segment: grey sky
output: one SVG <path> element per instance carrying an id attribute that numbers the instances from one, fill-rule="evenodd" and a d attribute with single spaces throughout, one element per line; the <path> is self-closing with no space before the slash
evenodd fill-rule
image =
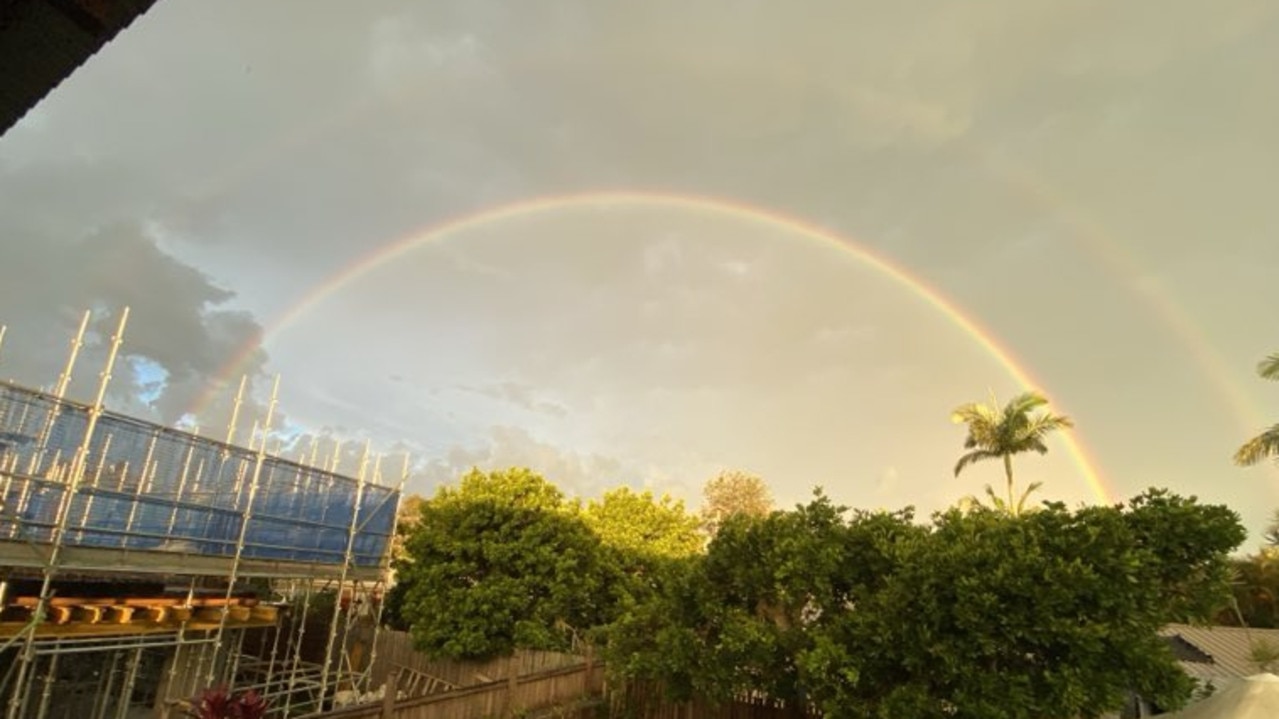
<path id="1" fill-rule="evenodd" d="M 381 246 L 451 218 L 534 197 L 614 189 L 710 195 L 815 222 L 881 253 L 944 293 L 990 329 L 1078 422 L 1078 434 L 1121 497 L 1155 484 L 1231 504 L 1255 531 L 1279 501 L 1279 471 L 1231 467 L 1230 452 L 1263 422 L 1279 420 L 1279 389 L 1253 377 L 1254 363 L 1279 347 L 1273 309 L 1279 302 L 1279 212 L 1272 198 L 1279 158 L 1279 9 L 1270 0 L 1201 2 L 596 2 L 270 3 L 163 0 L 0 140 L 0 321 L 10 325 L 0 371 L 30 383 L 52 382 L 81 307 L 134 307 L 127 350 L 165 368 L 170 380 L 153 402 L 138 398 L 149 372 L 120 382 L 116 406 L 176 420 L 229 357 L 325 277 Z M 815 483 L 850 505 L 941 507 L 999 477 L 994 465 L 951 478 L 963 432 L 946 421 L 954 404 L 1016 389 L 1008 373 L 942 316 L 886 278 L 819 242 L 729 217 L 652 207 L 557 212 L 492 224 L 413 252 L 348 286 L 269 338 L 252 363 L 259 401 L 272 371 L 284 375 L 283 408 L 292 431 L 350 436 L 415 450 L 422 490 L 472 464 L 527 463 L 583 493 L 623 481 L 671 489 L 688 498 L 720 466 L 760 472 L 784 502 L 802 501 Z M 1045 496 L 1074 502 L 1092 499 L 1059 442 L 1048 457 L 1021 463 L 1024 480 L 1047 479 Z M 226 391 L 201 423 L 225 422 Z"/>

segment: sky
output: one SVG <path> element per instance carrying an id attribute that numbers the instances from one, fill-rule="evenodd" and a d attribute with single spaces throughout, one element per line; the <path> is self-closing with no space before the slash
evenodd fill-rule
<path id="1" fill-rule="evenodd" d="M 623 484 L 670 492 L 697 505 L 702 484 L 724 468 L 760 474 L 783 506 L 807 500 L 816 485 L 847 506 L 934 511 L 1003 478 L 997 463 L 951 473 L 965 434 L 948 417 L 959 403 L 1013 395 L 1025 375 L 1078 425 L 1072 433 L 1105 483 L 1105 498 L 1089 486 L 1069 446 L 1054 438 L 1048 455 L 1017 459 L 1018 482 L 1044 481 L 1041 497 L 1074 504 L 1124 500 L 1153 485 L 1232 506 L 1260 542 L 1259 531 L 1279 504 L 1279 468 L 1232 466 L 1233 449 L 1279 417 L 1279 387 L 1255 377 L 1256 362 L 1279 348 L 1279 207 L 1272 198 L 1279 153 L 1279 6 L 1267 0 L 1097 2 L 615 2 L 209 2 L 162 0 L 0 138 L 0 376 L 43 387 L 56 381 L 81 312 L 95 310 L 71 396 L 89 398 L 116 312 L 132 311 L 109 401 L 111 408 L 223 436 L 240 373 L 251 379 L 242 421 L 263 416 L 273 374 L 282 378 L 275 424 L 283 452 L 306 452 L 311 436 L 413 457 L 409 490 L 427 493 L 472 467 L 529 466 L 583 497 Z M 324 293 L 332 278 L 399 242 L 405 250 Z M 925 295 L 930 292 L 984 331 L 1010 365 Z M 497 209 L 558 197 L 535 213 Z M 906 282 L 867 257 L 899 267 Z"/>

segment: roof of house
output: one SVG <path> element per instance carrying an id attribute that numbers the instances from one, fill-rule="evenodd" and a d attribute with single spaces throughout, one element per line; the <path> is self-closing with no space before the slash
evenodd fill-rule
<path id="1" fill-rule="evenodd" d="M 1 136 L 49 93 L 123 29 L 153 5 L 156 0 L 0 0 L 0 94 L 0 134 Z"/>
<path id="2" fill-rule="evenodd" d="M 1173 714 L 1155 715 L 1175 719 L 1208 719 L 1218 717 L 1229 717 L 1237 719 L 1272 719 L 1279 715 L 1279 675 L 1264 673 L 1240 679 L 1226 688 Z"/>
<path id="3" fill-rule="evenodd" d="M 1268 645 L 1279 652 L 1279 629 L 1255 629 L 1219 626 L 1207 627 L 1174 624 L 1165 627 L 1160 634 L 1168 639 L 1177 658 L 1189 675 L 1201 680 L 1232 680 L 1257 674 L 1263 670 L 1253 658 L 1254 647 L 1259 644 Z"/>

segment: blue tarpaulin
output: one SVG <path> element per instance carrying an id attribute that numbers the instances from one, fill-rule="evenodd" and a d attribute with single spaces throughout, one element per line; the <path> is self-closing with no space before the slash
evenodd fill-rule
<path id="1" fill-rule="evenodd" d="M 256 452 L 110 412 L 101 414 L 84 460 L 81 485 L 70 501 L 65 543 L 69 545 L 184 552 L 231 557 L 243 536 L 242 557 L 342 565 L 350 542 L 355 566 L 378 566 L 383 560 L 394 529 L 398 490 L 356 479 L 274 456 L 259 457 Z M 84 440 L 89 412 L 86 407 L 12 384 L 0 385 L 0 539 L 51 542 L 59 505 L 65 496 L 70 468 Z"/>

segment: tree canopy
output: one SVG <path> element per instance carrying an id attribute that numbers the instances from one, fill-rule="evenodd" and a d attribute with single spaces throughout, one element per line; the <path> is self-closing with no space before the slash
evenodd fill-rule
<path id="1" fill-rule="evenodd" d="M 914 524 L 910 513 L 847 513 L 820 496 L 806 506 L 760 519 L 738 518 L 725 524 L 700 563 L 689 566 L 652 605 L 632 614 L 612 647 L 614 666 L 634 677 L 659 682 L 675 695 L 723 698 L 751 691 L 818 708 L 831 717 L 965 717 L 1037 719 L 1047 716 L 1093 716 L 1118 707 L 1131 689 L 1170 709 L 1187 700 L 1192 685 L 1156 632 L 1169 621 L 1205 619 L 1226 599 L 1227 553 L 1245 538 L 1237 516 L 1228 510 L 1152 490 L 1122 507 L 1096 507 L 1070 511 L 1058 503 L 1020 517 L 983 508 L 935 515 L 931 526 Z"/>
<path id="2" fill-rule="evenodd" d="M 764 516 L 774 509 L 772 496 L 766 483 L 758 476 L 738 470 L 727 470 L 720 473 L 706 483 L 703 489 L 704 502 L 700 513 L 704 528 L 709 535 L 714 535 L 718 528 L 727 518 L 736 514 L 742 514 L 750 516 Z"/>
<path id="3" fill-rule="evenodd" d="M 401 564 L 399 580 L 405 585 L 400 611 L 420 650 L 437 657 L 476 659 L 506 654 L 517 647 L 551 649 L 567 647 L 570 639 L 561 626 L 586 627 L 603 624 L 608 618 L 607 594 L 609 581 L 600 550 L 600 541 L 553 484 L 526 469 L 484 473 L 474 470 L 463 477 L 458 488 L 443 487 L 421 508 L 421 521 L 410 533 L 405 546 L 412 560 Z"/>
<path id="4" fill-rule="evenodd" d="M 1192 685 L 1157 632 L 1168 623 L 1208 620 L 1229 604 L 1232 565 L 1228 555 L 1246 536 L 1234 511 L 1154 489 L 1118 506 L 1069 509 L 1057 502 L 1021 515 L 984 507 L 942 512 L 920 522 L 912 510 L 868 512 L 837 506 L 818 489 L 812 500 L 787 511 L 726 511 L 708 543 L 679 501 L 621 487 L 587 503 L 568 499 L 545 479 L 523 468 L 487 473 L 472 471 L 422 504 L 419 523 L 409 528 L 401 570 L 401 611 L 420 648 L 438 657 L 487 658 L 520 649 L 567 649 L 572 631 L 595 640 L 619 684 L 658 687 L 669 698 L 725 702 L 749 694 L 781 701 L 798 715 L 812 708 L 832 717 L 863 719 L 891 717 L 1011 719 L 1098 715 L 1121 706 L 1127 692 L 1135 691 L 1167 710 L 1189 698 Z"/>
<path id="5" fill-rule="evenodd" d="M 605 493 L 600 499 L 588 501 L 581 515 L 605 545 L 629 554 L 662 557 L 684 557 L 697 553 L 704 542 L 698 531 L 698 519 L 686 511 L 683 502 L 666 495 L 656 499 L 651 491 L 636 492 L 628 487 L 619 487 Z"/>
<path id="6" fill-rule="evenodd" d="M 444 487 L 419 507 L 417 521 L 404 523 L 406 556 L 397 562 L 398 582 L 388 598 L 389 624 L 411 630 L 420 649 L 438 657 L 478 659 L 506 654 L 517 648 L 553 649 L 569 647 L 574 633 L 579 639 L 602 631 L 622 611 L 653 591 L 666 562 L 699 553 L 703 542 L 696 519 L 677 500 L 619 487 L 586 504 L 566 499 L 554 485 L 527 469 L 515 468 L 499 472 L 469 472 L 456 488 Z"/>

